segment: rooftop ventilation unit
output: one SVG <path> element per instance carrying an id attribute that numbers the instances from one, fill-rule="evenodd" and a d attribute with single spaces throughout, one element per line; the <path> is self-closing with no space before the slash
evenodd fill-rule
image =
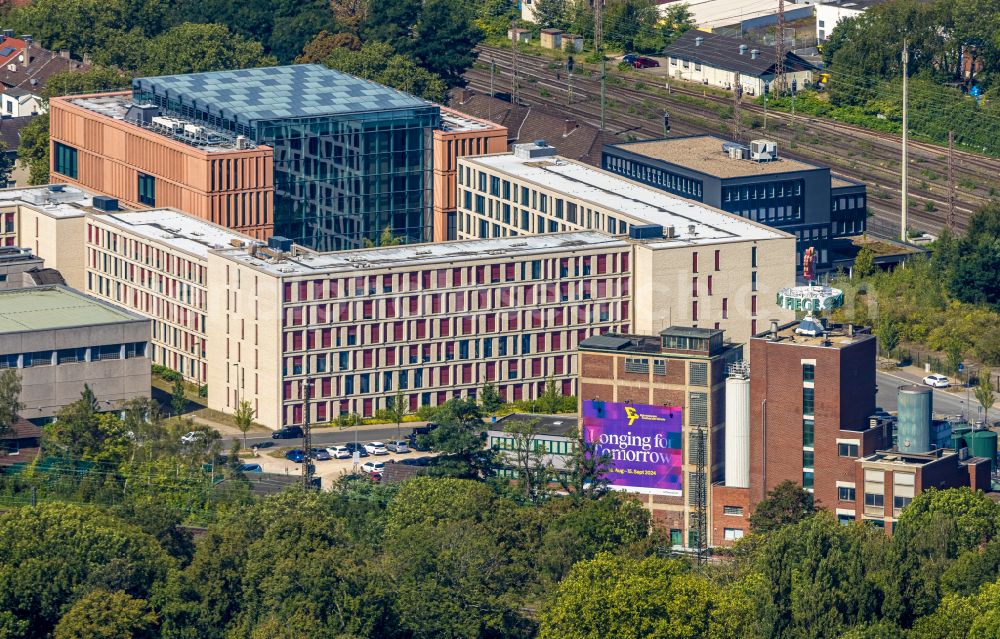
<path id="1" fill-rule="evenodd" d="M 629 238 L 637 240 L 642 240 L 661 239 L 664 235 L 664 228 L 662 225 L 650 224 L 644 224 L 642 225 L 632 225 L 629 230 Z"/>
<path id="2" fill-rule="evenodd" d="M 235 138 L 235 147 L 240 150 L 249 148 L 249 140 L 246 136 L 240 135 Z"/>
<path id="3" fill-rule="evenodd" d="M 548 144 L 543 140 L 538 140 L 529 144 L 514 144 L 514 154 L 516 158 L 529 160 L 538 158 L 556 156 L 556 149 Z"/>
<path id="4" fill-rule="evenodd" d="M 753 49 L 750 53 L 751 53 L 751 59 L 755 60 L 759 57 L 760 53 L 761 52 L 757 49 Z"/>
<path id="5" fill-rule="evenodd" d="M 748 45 L 744 44 L 740 44 L 739 47 L 739 53 L 741 56 L 746 54 L 749 48 Z"/>
<path id="6" fill-rule="evenodd" d="M 93 208 L 106 212 L 113 212 L 119 210 L 119 203 L 116 198 L 100 195 L 93 196 Z"/>
<path id="7" fill-rule="evenodd" d="M 268 241 L 268 247 L 274 250 L 285 252 L 290 252 L 292 245 L 292 240 L 286 237 L 280 236 L 271 236 Z"/>
<path id="8" fill-rule="evenodd" d="M 695 46 L 700 46 L 704 42 L 704 38 L 700 36 L 699 36 L 695 38 Z"/>
<path id="9" fill-rule="evenodd" d="M 776 142 L 764 139 L 750 141 L 750 159 L 757 162 L 768 161 L 773 161 L 778 159 L 777 147 Z"/>

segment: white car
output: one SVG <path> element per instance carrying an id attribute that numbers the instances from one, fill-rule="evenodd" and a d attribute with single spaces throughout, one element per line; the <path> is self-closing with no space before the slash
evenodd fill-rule
<path id="1" fill-rule="evenodd" d="M 205 438 L 206 434 L 202 431 L 190 431 L 181 437 L 181 443 L 188 445 L 195 443 L 195 442 Z"/>
<path id="2" fill-rule="evenodd" d="M 379 474 L 383 472 L 385 468 L 385 463 L 383 462 L 369 461 L 364 463 L 361 467 L 361 471 L 371 474 Z"/>
<path id="3" fill-rule="evenodd" d="M 350 450 L 345 446 L 333 446 L 325 448 L 328 454 L 335 459 L 344 459 L 351 458 L 352 454 Z"/>
<path id="4" fill-rule="evenodd" d="M 945 376 L 938 374 L 932 374 L 927 376 L 922 380 L 925 385 L 937 388 L 947 388 L 951 385 L 949 379 Z"/>
<path id="5" fill-rule="evenodd" d="M 388 451 L 384 443 L 376 441 L 365 443 L 364 447 L 367 452 L 372 455 L 389 455 Z"/>

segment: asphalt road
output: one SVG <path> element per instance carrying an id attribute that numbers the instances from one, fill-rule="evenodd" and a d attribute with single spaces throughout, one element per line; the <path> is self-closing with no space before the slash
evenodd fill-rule
<path id="1" fill-rule="evenodd" d="M 966 406 L 967 396 L 971 406 L 971 416 L 974 420 L 980 412 L 980 407 L 974 396 L 974 389 L 969 389 L 968 394 L 964 388 L 948 390 L 933 389 L 933 411 L 939 415 L 958 415 L 966 413 Z M 914 384 L 922 385 L 921 379 L 904 371 L 889 373 L 879 371 L 876 376 L 878 388 L 876 404 L 886 410 L 892 412 L 897 410 L 897 392 L 900 387 Z M 991 412 L 991 420 L 996 418 Z"/>
<path id="2" fill-rule="evenodd" d="M 342 444 L 355 441 L 362 443 L 373 441 L 380 441 L 385 442 L 391 439 L 396 439 L 397 431 L 395 424 L 390 426 L 366 426 L 359 429 L 351 428 L 327 428 L 317 429 L 312 432 L 313 447 L 324 447 L 334 444 Z M 301 438 L 293 439 L 273 439 L 268 435 L 248 436 L 246 445 L 250 447 L 264 443 L 275 446 L 292 447 L 301 446 L 303 442 Z M 407 423 L 400 426 L 399 432 L 404 439 L 412 430 L 414 424 Z M 227 447 L 234 440 L 242 441 L 242 435 L 222 437 L 223 448 Z"/>

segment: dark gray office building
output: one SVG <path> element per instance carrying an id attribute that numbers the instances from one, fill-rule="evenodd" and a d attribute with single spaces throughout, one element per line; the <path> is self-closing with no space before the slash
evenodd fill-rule
<path id="1" fill-rule="evenodd" d="M 134 79 L 133 90 L 136 102 L 154 103 L 164 110 L 274 148 L 274 233 L 316 250 L 334 250 L 360 247 L 365 238 L 376 241 L 385 226 L 412 243 L 431 240 L 432 182 L 432 132 L 440 123 L 439 107 L 415 96 L 318 65 L 286 66 Z"/>
<path id="2" fill-rule="evenodd" d="M 739 145 L 714 136 L 703 135 L 609 145 L 603 147 L 602 168 L 644 184 L 754 220 L 797 235 L 797 265 L 801 270 L 803 254 L 808 247 L 815 247 L 819 269 L 830 269 L 832 258 L 830 243 L 835 238 L 865 233 L 867 214 L 865 184 L 830 175 L 830 169 L 779 156 L 775 143 L 756 140 L 747 145 Z"/>

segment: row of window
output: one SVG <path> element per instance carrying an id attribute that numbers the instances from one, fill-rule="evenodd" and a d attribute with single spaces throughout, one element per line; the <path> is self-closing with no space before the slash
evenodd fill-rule
<path id="1" fill-rule="evenodd" d="M 120 233 L 88 222 L 87 227 L 87 242 L 92 245 L 168 275 L 202 285 L 206 284 L 207 268 L 201 262 L 180 257 L 145 242 L 130 238 Z M 134 270 L 129 274 L 134 278 Z"/>
<path id="2" fill-rule="evenodd" d="M 604 169 L 624 176 L 634 180 L 655 186 L 661 190 L 699 201 L 703 200 L 703 181 L 680 175 L 666 170 L 649 166 L 645 163 L 628 160 L 610 155 L 604 155 L 603 161 Z"/>
<path id="3" fill-rule="evenodd" d="M 103 345 L 51 350 L 46 350 L 12 354 L 0 354 L 0 368 L 28 368 L 44 366 L 51 366 L 74 363 L 137 358 L 146 357 L 147 342 L 131 342 L 133 343 Z"/>
<path id="4" fill-rule="evenodd" d="M 544 454 L 565 455 L 571 454 L 575 449 L 575 442 L 567 440 L 554 440 L 541 437 L 536 437 L 530 440 L 535 452 Z M 490 447 L 495 450 L 506 451 L 511 451 L 524 450 L 525 439 L 521 438 L 509 437 L 491 436 L 490 441 Z"/>

